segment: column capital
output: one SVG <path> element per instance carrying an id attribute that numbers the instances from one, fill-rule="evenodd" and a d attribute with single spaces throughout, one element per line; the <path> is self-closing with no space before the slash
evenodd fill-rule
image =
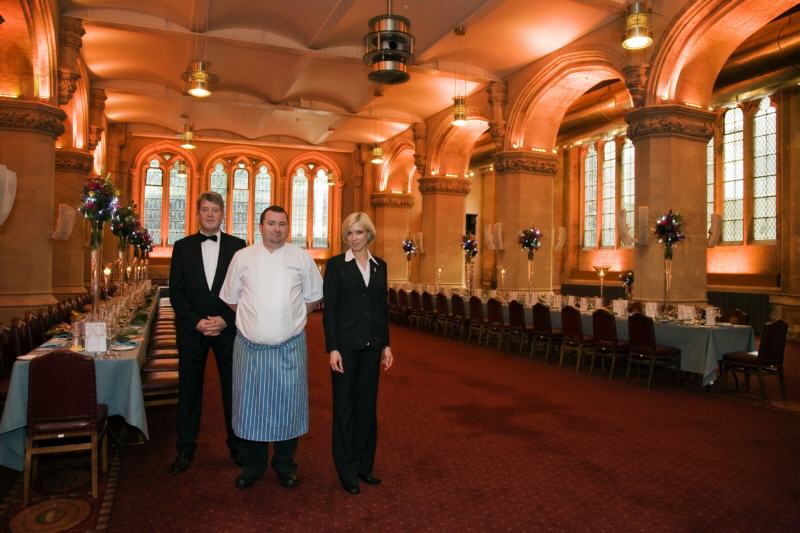
<path id="1" fill-rule="evenodd" d="M 558 171 L 558 157 L 554 154 L 524 152 L 520 151 L 508 151 L 496 153 L 493 164 L 496 174 L 513 173 L 519 173 L 555 176 Z"/>
<path id="2" fill-rule="evenodd" d="M 90 153 L 81 151 L 71 150 L 56 150 L 55 157 L 55 169 L 59 172 L 73 172 L 83 174 L 87 176 L 90 174 L 94 159 Z"/>
<path id="3" fill-rule="evenodd" d="M 409 194 L 397 194 L 380 192 L 382 193 L 373 193 L 371 196 L 371 202 L 373 207 L 387 207 L 410 208 L 413 206 L 414 200 L 413 195 Z"/>
<path id="4" fill-rule="evenodd" d="M 422 194 L 430 194 L 434 193 L 441 194 L 462 195 L 466 196 L 470 191 L 470 185 L 468 180 L 463 178 L 457 178 L 432 176 L 430 177 L 424 177 L 419 179 L 419 189 Z"/>
<path id="5" fill-rule="evenodd" d="M 650 64 L 646 63 L 630 65 L 623 67 L 624 82 L 634 102 L 634 107 L 638 108 L 643 106 L 646 98 L 646 88 L 650 70 Z"/>
<path id="6" fill-rule="evenodd" d="M 67 117 L 65 112 L 57 107 L 39 102 L 11 99 L 1 99 L 0 104 L 0 130 L 30 131 L 51 136 L 55 139 L 65 132 L 64 121 Z"/>
<path id="7" fill-rule="evenodd" d="M 713 124 L 716 117 L 715 113 L 702 109 L 674 104 L 642 107 L 625 114 L 625 119 L 629 126 L 627 135 L 634 141 L 642 138 L 657 136 L 680 137 L 702 141 L 706 141 L 712 137 L 714 132 Z"/>
<path id="8" fill-rule="evenodd" d="M 59 88 L 58 101 L 60 105 L 66 105 L 71 99 L 77 88 L 77 81 L 80 77 L 77 62 L 79 52 L 82 46 L 82 37 L 85 33 L 81 19 L 65 16 L 61 16 L 59 27 L 59 58 L 58 81 Z"/>

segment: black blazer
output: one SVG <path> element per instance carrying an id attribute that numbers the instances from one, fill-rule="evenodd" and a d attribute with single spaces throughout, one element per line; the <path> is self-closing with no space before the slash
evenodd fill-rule
<path id="1" fill-rule="evenodd" d="M 373 256 L 377 263 L 369 262 L 370 272 L 369 286 L 365 286 L 363 278 L 355 260 L 346 262 L 344 253 L 330 259 L 327 263 L 324 280 L 323 318 L 326 346 L 326 351 L 363 349 L 368 346 L 381 349 L 389 345 L 388 309 L 387 294 L 387 264 L 381 259 Z"/>
<path id="2" fill-rule="evenodd" d="M 220 248 L 216 271 L 211 289 L 209 290 L 204 270 L 200 234 L 196 233 L 179 240 L 174 244 L 171 261 L 169 287 L 170 300 L 176 315 L 177 340 L 179 345 L 189 346 L 202 343 L 204 335 L 195 329 L 200 320 L 209 316 L 221 316 L 228 325 L 219 336 L 232 338 L 235 334 L 235 315 L 228 305 L 218 297 L 231 261 L 235 253 L 246 246 L 246 242 L 239 238 L 220 232 Z"/>

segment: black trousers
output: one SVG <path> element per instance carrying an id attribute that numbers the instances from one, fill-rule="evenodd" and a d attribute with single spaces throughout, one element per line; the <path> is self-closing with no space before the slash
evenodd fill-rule
<path id="1" fill-rule="evenodd" d="M 359 474 L 371 474 L 373 469 L 377 440 L 377 427 L 376 406 L 380 368 L 381 350 L 369 348 L 358 350 L 340 350 L 344 373 L 332 372 L 333 410 L 333 423 L 332 446 L 334 463 L 341 482 L 356 483 Z"/>
<path id="2" fill-rule="evenodd" d="M 233 335 L 204 337 L 198 346 L 179 346 L 179 394 L 176 415 L 176 426 L 178 439 L 176 447 L 179 452 L 194 452 L 197 446 L 196 441 L 200 425 L 205 367 L 209 348 L 213 349 L 219 374 L 220 384 L 227 437 L 226 442 L 231 451 L 236 450 L 238 438 L 234 434 L 231 423 L 232 385 L 232 368 Z"/>
<path id="3" fill-rule="evenodd" d="M 256 477 L 260 477 L 265 473 L 268 459 L 268 442 L 252 441 L 240 438 L 238 443 L 239 449 L 239 461 L 242 467 L 242 473 Z M 298 437 L 289 440 L 273 442 L 274 447 L 271 465 L 279 476 L 283 477 L 296 472 L 297 466 L 293 459 L 298 443 Z"/>

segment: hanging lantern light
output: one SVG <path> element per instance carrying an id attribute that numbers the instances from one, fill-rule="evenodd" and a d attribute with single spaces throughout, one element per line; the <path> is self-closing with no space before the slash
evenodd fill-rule
<path id="1" fill-rule="evenodd" d="M 451 123 L 452 125 L 457 127 L 461 127 L 467 124 L 467 118 L 466 114 L 467 110 L 465 97 L 461 96 L 457 96 L 453 98 L 454 103 L 453 106 L 453 119 Z"/>
<path id="2" fill-rule="evenodd" d="M 371 164 L 381 164 L 383 161 L 383 151 L 381 147 L 376 144 L 372 150 L 372 155 Z"/>
<path id="3" fill-rule="evenodd" d="M 371 32 L 363 38 L 363 45 L 364 49 L 363 60 L 371 68 L 367 78 L 375 83 L 396 84 L 406 82 L 409 78 L 406 66 L 413 61 L 413 52 L 414 38 L 408 31 L 411 24 L 407 18 L 392 14 L 391 9 L 391 0 L 387 0 L 387 14 L 374 17 L 368 22 Z"/>
<path id="4" fill-rule="evenodd" d="M 649 23 L 649 13 L 646 9 L 643 1 L 637 0 L 627 5 L 626 10 L 626 29 L 625 38 L 621 45 L 628 50 L 637 50 L 649 47 L 653 41 L 650 30 Z"/>
<path id="5" fill-rule="evenodd" d="M 193 131 L 193 127 L 189 125 L 184 125 L 184 129 L 178 136 L 181 142 L 180 146 L 185 149 L 192 150 L 196 148 L 196 146 L 193 142 L 194 136 Z"/>
<path id="6" fill-rule="evenodd" d="M 180 178 L 186 178 L 188 174 L 187 166 L 185 162 L 181 160 L 178 164 L 178 167 L 176 175 Z"/>
<path id="7" fill-rule="evenodd" d="M 193 96 L 201 98 L 207 97 L 211 95 L 210 86 L 218 81 L 218 77 L 209 72 L 210 63 L 203 60 L 193 60 L 188 63 L 187 69 L 182 75 L 182 79 L 189 83 L 188 93 Z"/>

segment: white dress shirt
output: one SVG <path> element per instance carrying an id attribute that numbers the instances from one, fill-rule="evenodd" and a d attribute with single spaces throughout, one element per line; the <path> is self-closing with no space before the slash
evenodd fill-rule
<path id="1" fill-rule="evenodd" d="M 374 263 L 374 265 L 378 266 L 377 260 L 374 258 L 369 250 L 367 250 L 368 256 L 368 261 L 367 261 L 364 269 L 356 259 L 352 249 L 348 249 L 345 255 L 344 261 L 347 262 L 355 260 L 363 279 L 366 286 L 369 286 L 370 276 L 370 262 Z"/>
<path id="2" fill-rule="evenodd" d="M 211 290 L 213 283 L 218 263 L 221 238 L 221 233 L 219 230 L 215 235 L 217 236 L 217 240 L 206 239 L 201 244 L 201 248 L 204 270 L 209 290 Z"/>
<path id="3" fill-rule="evenodd" d="M 250 341 L 258 344 L 279 345 L 302 332 L 306 324 L 307 311 L 306 304 L 321 300 L 323 283 L 319 270 L 310 255 L 304 250 L 290 243 L 286 243 L 280 248 L 271 253 L 262 243 L 255 243 L 235 253 L 229 268 L 220 295 L 222 300 L 230 304 L 237 304 L 236 325 L 240 333 Z"/>

